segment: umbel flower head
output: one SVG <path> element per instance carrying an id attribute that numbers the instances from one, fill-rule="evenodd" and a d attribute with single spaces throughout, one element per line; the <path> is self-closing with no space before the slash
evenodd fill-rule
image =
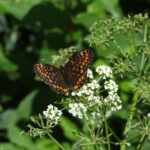
<path id="1" fill-rule="evenodd" d="M 49 106 L 48 104 L 48 107 L 46 111 L 43 111 L 43 113 L 45 117 L 47 120 L 48 122 L 49 120 L 50 125 L 54 125 L 53 126 L 58 124 L 59 120 L 60 122 L 60 118 L 62 114 L 63 113 L 59 110 L 58 109 L 58 108 L 50 104 Z"/>
<path id="2" fill-rule="evenodd" d="M 112 72 L 111 68 L 105 65 L 101 65 L 103 66 L 99 66 L 96 68 L 96 72 L 100 75 L 101 75 L 103 79 L 110 78 L 112 78 Z"/>
<path id="3" fill-rule="evenodd" d="M 81 119 L 83 118 L 83 113 L 87 111 L 86 105 L 85 107 L 84 104 L 80 103 L 72 103 L 70 104 L 69 105 L 69 113 L 70 113 L 75 117 L 77 117 Z"/>

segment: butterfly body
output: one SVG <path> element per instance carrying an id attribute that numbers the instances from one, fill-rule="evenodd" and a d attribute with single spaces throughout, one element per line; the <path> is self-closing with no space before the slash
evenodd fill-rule
<path id="1" fill-rule="evenodd" d="M 38 76 L 44 80 L 44 82 L 50 86 L 52 90 L 58 93 L 62 93 L 62 94 L 66 93 L 70 90 L 76 90 L 80 88 L 84 83 L 86 79 L 87 70 L 91 64 L 92 62 L 92 54 L 90 50 L 88 49 L 86 49 L 78 53 L 75 53 L 70 59 L 64 66 L 57 67 L 47 64 L 35 64 L 34 67 L 35 72 Z"/>

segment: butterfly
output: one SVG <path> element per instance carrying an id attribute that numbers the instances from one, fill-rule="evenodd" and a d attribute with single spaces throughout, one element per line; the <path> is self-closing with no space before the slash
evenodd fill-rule
<path id="1" fill-rule="evenodd" d="M 90 66 L 92 62 L 92 54 L 91 50 L 87 49 L 85 49 L 80 52 L 78 52 L 74 53 L 72 57 L 69 60 L 64 66 L 57 67 L 47 64 L 40 64 L 38 63 L 34 65 L 34 69 L 37 76 L 41 78 L 45 83 L 49 85 L 52 90 L 60 94 L 64 94 L 68 92 L 70 91 L 68 90 L 76 90 L 80 88 L 84 83 L 86 81 L 87 75 L 87 70 Z"/>

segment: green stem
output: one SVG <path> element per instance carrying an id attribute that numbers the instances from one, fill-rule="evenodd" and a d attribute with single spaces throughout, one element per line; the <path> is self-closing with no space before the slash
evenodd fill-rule
<path id="1" fill-rule="evenodd" d="M 126 124 L 125 127 L 123 134 L 126 136 L 131 126 L 131 122 L 134 116 L 134 112 L 136 108 L 136 106 L 138 99 L 139 93 L 137 92 L 136 91 L 133 97 L 131 106 L 129 116 Z M 122 143 L 120 149 L 121 150 L 125 150 L 126 149 L 126 145 L 125 144 L 124 145 L 125 141 L 124 139 L 121 143 Z"/>
<path id="2" fill-rule="evenodd" d="M 104 121 L 105 125 L 105 130 L 107 141 L 108 150 L 111 150 L 109 136 L 108 129 L 108 125 L 106 117 L 106 115 L 104 113 L 105 123 Z"/>
<path id="3" fill-rule="evenodd" d="M 47 134 L 58 146 L 61 150 L 65 150 L 65 148 L 52 136 L 48 131 Z"/>
<path id="4" fill-rule="evenodd" d="M 144 69 L 145 61 L 145 55 L 143 51 L 142 55 L 140 69 L 140 75 Z M 143 42 L 146 43 L 147 37 L 147 25 L 145 25 L 144 32 Z"/>
<path id="5" fill-rule="evenodd" d="M 123 140 L 121 143 L 120 150 L 126 150 L 126 146 Z"/>
<path id="6" fill-rule="evenodd" d="M 146 139 L 146 135 L 145 134 L 143 135 L 142 136 L 137 147 L 137 150 L 141 150 L 143 145 L 144 145 Z"/>
<path id="7" fill-rule="evenodd" d="M 134 112 L 136 108 L 136 106 L 138 99 L 139 93 L 137 92 L 135 92 L 134 97 L 133 97 L 131 106 L 129 116 L 126 124 L 125 129 L 123 134 L 126 135 L 128 132 L 130 128 L 131 124 L 131 122 L 134 116 Z"/>
<path id="8" fill-rule="evenodd" d="M 83 111 L 84 116 L 87 122 L 89 130 L 91 142 L 93 143 L 93 137 L 92 130 L 91 132 L 92 127 L 89 122 L 89 119 L 86 113 Z M 94 150 L 97 150 L 97 146 L 94 144 L 93 146 Z"/>
<path id="9" fill-rule="evenodd" d="M 108 128 L 109 130 L 116 139 L 119 143 L 121 141 L 117 135 L 115 133 L 109 126 L 108 124 Z"/>
<path id="10" fill-rule="evenodd" d="M 144 43 L 146 43 L 147 37 L 147 25 L 145 25 L 144 32 L 144 40 L 143 38 Z"/>

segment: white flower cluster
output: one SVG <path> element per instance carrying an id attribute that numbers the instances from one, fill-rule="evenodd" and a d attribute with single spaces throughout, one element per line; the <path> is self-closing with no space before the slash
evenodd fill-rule
<path id="1" fill-rule="evenodd" d="M 92 80 L 92 81 L 82 87 L 79 91 L 75 91 L 70 94 L 73 96 L 84 96 L 87 95 L 85 96 L 93 95 L 94 94 L 94 90 L 98 89 L 100 86 L 98 82 L 96 81 L 98 80 Z"/>
<path id="2" fill-rule="evenodd" d="M 122 107 L 121 101 L 120 98 L 117 93 L 113 93 L 115 94 L 111 95 L 112 94 L 108 95 L 105 99 L 104 97 L 104 102 L 108 107 L 108 109 L 109 107 L 111 111 L 115 111 L 121 109 Z"/>
<path id="3" fill-rule="evenodd" d="M 111 80 L 107 80 L 109 81 L 105 81 L 104 86 L 105 89 L 110 91 L 113 92 L 113 93 L 118 91 L 118 86 L 115 81 Z"/>
<path id="4" fill-rule="evenodd" d="M 101 65 L 103 66 L 99 66 L 96 68 L 96 72 L 100 75 L 101 75 L 103 79 L 112 78 L 112 72 L 111 68 L 105 65 Z"/>
<path id="5" fill-rule="evenodd" d="M 87 111 L 87 108 L 83 105 L 85 104 L 79 103 L 73 103 L 69 104 L 69 113 L 70 113 L 75 117 L 77 117 L 81 119 L 83 118 L 83 113 Z"/>
<path id="6" fill-rule="evenodd" d="M 50 104 L 49 106 L 48 104 L 48 107 L 46 111 L 43 111 L 43 113 L 45 117 L 51 124 L 51 125 L 55 125 L 58 124 L 59 120 L 60 122 L 60 118 L 62 114 L 63 113 L 59 110 L 58 109 L 58 108 Z"/>
<path id="7" fill-rule="evenodd" d="M 69 104 L 69 111 L 74 117 L 83 118 L 83 112 L 85 112 L 90 116 L 87 116 L 91 119 L 89 119 L 90 123 L 94 125 L 94 124 L 98 126 L 102 120 L 103 118 L 103 109 L 105 109 L 106 117 L 110 116 L 112 112 L 118 110 L 122 108 L 122 106 L 120 98 L 117 93 L 118 91 L 118 86 L 115 81 L 112 80 L 112 71 L 110 67 L 106 66 L 102 65 L 104 66 L 98 66 L 96 69 L 97 74 L 98 72 L 98 77 L 94 77 L 96 78 L 94 79 L 92 71 L 90 69 L 87 73 L 87 76 L 92 80 L 88 81 L 90 82 L 85 84 L 77 91 L 75 91 L 71 93 L 71 96 L 77 96 L 77 99 L 78 103 L 73 103 Z M 88 109 L 91 112 L 89 113 L 88 114 Z M 104 86 L 103 84 L 104 82 Z"/>
<path id="8" fill-rule="evenodd" d="M 81 99 L 86 99 L 90 101 L 90 103 L 88 103 L 88 106 L 92 106 L 96 104 L 101 104 L 100 97 L 95 95 L 96 91 L 97 90 L 101 87 L 100 86 L 97 80 L 92 80 L 92 81 L 83 86 L 79 91 L 72 92 L 71 95 L 73 96 L 77 96 L 83 98 Z"/>
<path id="9" fill-rule="evenodd" d="M 109 81 L 105 81 L 104 84 L 104 89 L 107 90 L 108 90 L 108 96 L 105 98 L 104 99 L 105 104 L 109 105 L 112 111 L 114 111 L 122 108 L 121 102 L 120 98 L 117 93 L 118 89 L 118 86 L 115 81 L 111 80 L 107 80 Z"/>

